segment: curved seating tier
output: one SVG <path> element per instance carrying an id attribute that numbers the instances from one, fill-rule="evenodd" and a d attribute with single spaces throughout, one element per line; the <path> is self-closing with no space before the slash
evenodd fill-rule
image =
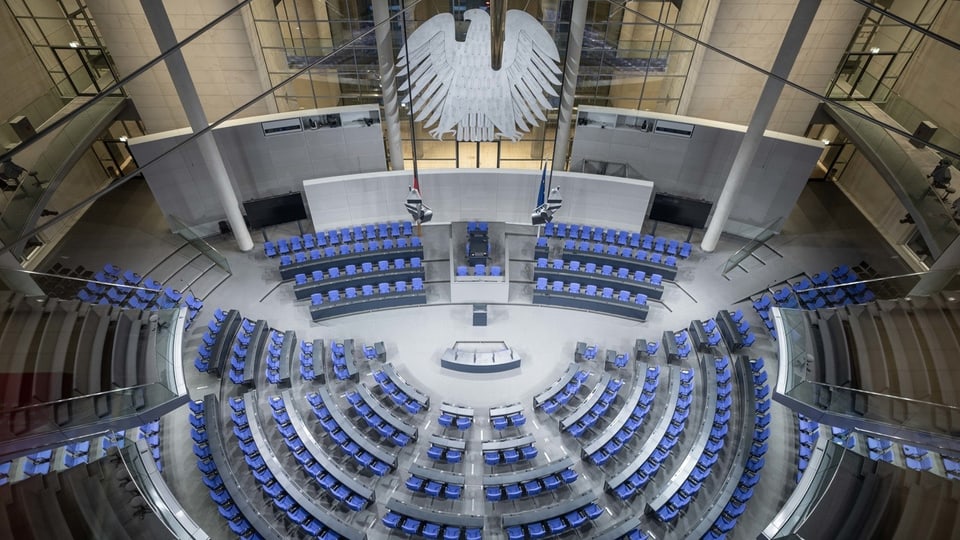
<path id="1" fill-rule="evenodd" d="M 355 390 L 348 391 L 345 398 L 352 406 L 355 413 L 384 440 L 395 446 L 402 447 L 417 439 L 418 429 L 396 416 L 385 407 L 379 400 L 374 397 L 365 383 L 360 383 Z"/>
<path id="2" fill-rule="evenodd" d="M 314 413 L 323 429 L 345 454 L 350 457 L 361 466 L 368 469 L 378 476 L 384 476 L 397 467 L 397 456 L 366 438 L 338 407 L 335 400 L 326 387 L 321 387 L 316 391 L 307 395 L 307 399 L 313 408 Z"/>
<path id="3" fill-rule="evenodd" d="M 632 231 L 609 229 L 602 227 L 577 224 L 568 224 L 561 222 L 551 222 L 544 227 L 544 235 L 548 238 L 553 237 L 589 241 L 638 249 L 653 250 L 657 252 L 687 258 L 692 250 L 692 245 L 688 242 L 682 242 L 675 240 Z"/>
<path id="4" fill-rule="evenodd" d="M 576 408 L 563 418 L 559 420 L 559 427 L 561 431 L 565 431 L 577 438 L 595 425 L 598 421 L 606 415 L 617 396 L 624 381 L 612 378 L 608 373 L 603 373 L 590 393 L 578 404 Z"/>
<path id="5" fill-rule="evenodd" d="M 519 428 L 526 424 L 526 418 L 523 412 L 524 406 L 520 403 L 516 403 L 509 405 L 491 407 L 488 412 L 490 419 L 491 426 L 496 430 L 501 431 L 510 427 L 514 427 Z"/>
<path id="6" fill-rule="evenodd" d="M 440 414 L 438 417 L 438 424 L 445 428 L 450 428 L 454 427 L 460 431 L 466 431 L 473 425 L 475 412 L 474 408 L 461 406 L 443 402 L 440 406 Z"/>
<path id="7" fill-rule="evenodd" d="M 380 369 L 373 372 L 373 376 L 379 387 L 397 406 L 402 407 L 410 414 L 416 414 L 423 410 L 430 410 L 430 398 L 424 393 L 411 385 L 398 374 L 392 363 L 385 363 Z"/>
<path id="8" fill-rule="evenodd" d="M 630 499 L 659 472 L 661 465 L 677 442 L 686 424 L 692 399 L 693 381 L 694 375 L 692 369 L 682 369 L 672 366 L 670 371 L 667 408 L 643 445 L 626 467 L 606 480 L 606 489 L 622 499 Z"/>
<path id="9" fill-rule="evenodd" d="M 413 234 L 412 224 L 409 220 L 400 222 L 385 222 L 320 231 L 287 238 L 281 238 L 276 241 L 264 241 L 264 254 L 270 258 L 306 250 L 336 246 L 342 243 L 351 243 L 365 241 L 375 241 L 384 242 L 388 240 L 395 242 L 401 237 L 409 239 Z"/>
<path id="10" fill-rule="evenodd" d="M 618 453 L 633 437 L 637 431 L 641 429 L 656 396 L 656 392 L 659 382 L 660 366 L 648 366 L 644 363 L 638 363 L 636 371 L 644 376 L 642 384 L 636 384 L 630 394 L 626 399 L 626 404 L 597 437 L 581 448 L 581 454 L 584 459 L 589 458 L 591 462 L 598 466 L 604 465 L 610 458 Z"/>
<path id="11" fill-rule="evenodd" d="M 319 464 L 321 468 L 339 484 L 344 486 L 352 492 L 369 501 L 375 501 L 375 493 L 372 488 L 344 469 L 325 452 L 317 441 L 312 431 L 306 424 L 295 404 L 294 396 L 291 390 L 284 390 L 281 394 L 286 410 L 290 424 L 304 446 L 305 451 Z"/>
<path id="12" fill-rule="evenodd" d="M 206 395 L 202 402 L 202 407 L 191 405 L 194 417 L 202 419 L 199 425 L 194 424 L 190 431 L 194 441 L 193 450 L 198 459 L 197 465 L 202 475 L 203 482 L 209 489 L 211 498 L 218 504 L 221 515 L 228 521 L 231 531 L 241 536 L 250 536 L 253 532 L 265 539 L 279 539 L 285 536 L 268 523 L 242 488 L 231 465 L 223 435 L 219 414 L 219 404 L 217 396 L 211 393 Z M 284 489 L 271 477 L 264 476 L 265 482 L 263 486 L 265 490 L 277 485 L 277 494 Z"/>
<path id="13" fill-rule="evenodd" d="M 375 241 L 353 244 L 342 244 L 337 248 L 329 247 L 322 249 L 314 249 L 307 252 L 298 252 L 293 255 L 281 255 L 279 269 L 280 275 L 283 280 L 293 280 L 297 274 L 312 275 L 314 271 L 320 271 L 328 274 L 331 268 L 346 268 L 348 264 L 361 268 L 365 262 L 379 267 L 379 260 L 395 261 L 399 259 L 412 262 L 414 258 L 422 260 L 423 256 L 423 248 L 418 237 L 412 237 L 409 243 L 403 238 L 399 239 L 395 247 L 387 247 Z"/>
<path id="14" fill-rule="evenodd" d="M 434 539 L 441 538 L 445 540 L 481 540 L 484 523 L 483 516 L 446 512 L 431 508 L 425 508 L 393 498 L 385 504 L 388 511 L 383 517 L 381 521 L 387 528 L 399 530 L 406 534 L 413 536 L 421 536 Z"/>
<path id="15" fill-rule="evenodd" d="M 362 511 L 373 499 L 373 491 L 346 475 L 343 470 L 335 466 L 329 471 L 322 463 L 332 463 L 327 456 L 321 456 L 322 461 L 315 459 L 315 454 L 322 454 L 322 450 L 317 445 L 311 434 L 310 440 L 313 444 L 313 448 L 307 448 L 307 442 L 302 439 L 293 420 L 293 416 L 297 414 L 292 400 L 289 412 L 283 396 L 271 396 L 269 400 L 273 417 L 277 427 L 277 431 L 283 439 L 285 445 L 305 473 L 323 490 L 330 494 L 335 499 L 342 502 L 352 511 Z M 257 408 L 247 402 L 247 415 L 257 412 Z M 255 441 L 257 436 L 256 428 L 252 428 Z M 344 482 L 339 481 L 341 477 L 345 478 Z"/>
<path id="16" fill-rule="evenodd" d="M 649 540 L 655 537 L 646 532 L 639 530 L 643 519 L 638 516 L 634 516 L 619 522 L 598 533 L 592 540 L 619 540 L 623 539 L 630 540 Z"/>
<path id="17" fill-rule="evenodd" d="M 426 304 L 426 295 L 422 277 L 413 277 L 410 283 L 403 281 L 398 281 L 391 287 L 389 283 L 380 283 L 387 286 L 375 289 L 371 286 L 365 286 L 359 296 L 355 288 L 349 287 L 342 291 L 336 290 L 329 291 L 326 301 L 320 293 L 316 293 L 311 296 L 310 314 L 313 320 L 318 321 L 329 318 L 385 309 Z"/>
<path id="18" fill-rule="evenodd" d="M 659 253 L 642 250 L 638 250 L 628 247 L 611 250 L 601 243 L 592 243 L 585 241 L 577 243 L 567 240 L 564 244 L 561 254 L 562 259 L 566 261 L 579 261 L 583 264 L 592 263 L 598 267 L 609 266 L 613 268 L 627 268 L 629 272 L 642 271 L 649 275 L 658 274 L 664 279 L 671 281 L 676 279 L 678 271 L 675 256 L 663 256 Z M 545 250 L 534 251 L 537 258 L 546 256 Z"/>
<path id="19" fill-rule="evenodd" d="M 241 398 L 232 398 L 230 403 L 234 425 L 234 434 L 253 477 L 278 509 L 284 511 L 288 520 L 309 534 L 319 536 L 330 530 L 339 536 L 353 540 L 359 540 L 366 537 L 364 532 L 343 521 L 329 510 L 320 506 L 290 478 L 286 470 L 277 458 L 263 430 L 257 405 L 258 395 L 256 390 L 251 390 Z M 345 503 L 354 510 L 361 509 L 367 503 L 354 493 L 349 493 L 344 498 Z M 295 433 L 284 441 L 291 451 L 302 452 L 305 447 Z M 279 492 L 272 487 L 274 482 L 280 486 Z M 284 408 L 282 414 L 285 419 L 286 413 Z"/>
<path id="20" fill-rule="evenodd" d="M 481 446 L 485 464 L 492 466 L 503 464 L 510 464 L 533 459 L 539 454 L 535 446 L 535 438 L 531 433 L 517 437 L 504 438 L 482 441 Z"/>
<path id="21" fill-rule="evenodd" d="M 548 534 L 555 535 L 582 527 L 603 514 L 603 510 L 596 503 L 598 496 L 590 491 L 579 496 L 570 498 L 545 506 L 519 512 L 501 514 L 501 523 L 509 540 L 519 540 L 527 538 L 539 538 Z"/>
<path id="22" fill-rule="evenodd" d="M 546 277 L 539 277 L 536 282 L 533 293 L 533 303 L 537 304 L 585 310 L 611 315 L 640 320 L 645 320 L 648 313 L 647 298 L 645 294 L 630 295 L 629 291 L 623 291 L 615 295 L 616 291 L 610 288 L 598 291 L 595 285 L 588 285 L 581 291 L 579 283 L 574 282 L 566 285 L 561 280 L 553 281 L 549 288 Z"/>
<path id="23" fill-rule="evenodd" d="M 488 502 L 517 499 L 524 496 L 533 496 L 555 490 L 564 484 L 574 483 L 579 476 L 573 468 L 574 462 L 568 455 L 562 458 L 535 468 L 505 473 L 487 474 L 483 475 L 483 483 L 485 498 Z"/>
<path id="24" fill-rule="evenodd" d="M 432 497 L 441 497 L 453 500 L 459 499 L 462 493 L 465 481 L 463 474 L 445 471 L 421 466 L 415 463 L 410 465 L 408 471 L 410 475 L 405 484 L 408 489 L 414 492 L 423 493 Z"/>
<path id="25" fill-rule="evenodd" d="M 297 300 L 310 299 L 313 294 L 327 294 L 331 291 L 343 291 L 351 287 L 358 289 L 380 287 L 381 283 L 391 284 L 400 281 L 411 281 L 415 278 L 424 278 L 425 270 L 419 257 L 414 257 L 410 260 L 400 259 L 387 260 L 383 258 L 375 262 L 364 262 L 360 264 L 348 264 L 342 269 L 337 267 L 329 268 L 325 272 L 321 270 L 314 270 L 309 274 L 295 274 L 294 294 Z"/>
<path id="26" fill-rule="evenodd" d="M 586 381 L 590 374 L 587 370 L 580 369 L 578 365 L 574 363 L 570 363 L 563 374 L 553 383 L 548 388 L 534 396 L 533 401 L 534 408 L 542 408 L 546 413 L 550 414 L 571 398 L 573 394 L 577 392 L 584 381 Z M 575 385 L 571 392 L 569 385 Z"/>
<path id="27" fill-rule="evenodd" d="M 462 461 L 466 447 L 466 441 L 462 439 L 454 439 L 437 435 L 431 435 L 429 439 L 430 446 L 427 451 L 428 458 L 437 461 L 443 461 L 449 463 L 458 463 Z"/>
<path id="28" fill-rule="evenodd" d="M 549 283 L 558 280 L 566 282 L 578 282 L 584 286 L 593 285 L 600 289 L 607 287 L 619 291 L 626 291 L 632 295 L 643 294 L 652 299 L 661 299 L 665 290 L 661 284 L 654 284 L 655 278 L 649 278 L 643 270 L 630 271 L 625 267 L 615 268 L 608 265 L 599 268 L 593 263 L 583 263 L 577 260 L 571 261 L 564 261 L 560 259 L 554 259 L 550 264 L 546 258 L 539 258 L 534 269 L 534 280 L 544 277 Z"/>

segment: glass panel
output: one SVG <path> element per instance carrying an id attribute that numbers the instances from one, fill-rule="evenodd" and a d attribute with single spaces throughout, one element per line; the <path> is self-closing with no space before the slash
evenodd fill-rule
<path id="1" fill-rule="evenodd" d="M 168 218 L 174 226 L 174 232 L 183 238 L 201 253 L 226 272 L 232 275 L 228 260 L 215 248 L 203 239 L 203 237 L 186 224 L 180 219 L 174 215 L 169 215 Z"/>

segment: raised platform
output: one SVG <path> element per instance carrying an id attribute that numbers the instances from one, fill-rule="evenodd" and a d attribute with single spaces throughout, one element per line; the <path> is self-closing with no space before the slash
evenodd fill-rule
<path id="1" fill-rule="evenodd" d="M 453 347 L 446 350 L 441 358 L 441 367 L 451 370 L 470 373 L 494 373 L 507 371 L 521 367 L 521 359 L 503 341 L 457 341 Z"/>

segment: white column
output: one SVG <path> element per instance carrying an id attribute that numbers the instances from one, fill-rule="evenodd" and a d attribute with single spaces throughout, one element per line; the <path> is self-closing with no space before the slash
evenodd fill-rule
<path id="1" fill-rule="evenodd" d="M 701 245 L 702 249 L 707 252 L 714 252 L 735 200 L 751 165 L 783 88 L 783 82 L 773 77 L 768 77 L 765 84 L 720 196 L 715 206 Z M 799 1 L 771 70 L 774 75 L 787 79 L 820 4 L 820 0 L 799 0 Z"/>
<path id="2" fill-rule="evenodd" d="M 196 139 L 218 196 L 240 250 L 249 252 L 254 245 L 241 213 L 239 203 L 215 140 L 209 131 Z M 197 92 L 181 52 L 178 50 L 167 56 L 165 62 L 193 133 L 206 129 L 209 125 Z M 178 42 L 162 1 L 141 0 L 141 6 L 161 51 L 166 51 L 175 46 Z"/>
<path id="3" fill-rule="evenodd" d="M 566 62 L 563 77 L 560 106 L 558 112 L 558 121 L 553 158 L 553 171 L 559 164 L 560 170 L 565 170 L 568 154 L 572 111 L 577 83 L 588 0 L 574 0 L 571 17 L 566 55 Z"/>
<path id="4" fill-rule="evenodd" d="M 391 169 L 396 171 L 404 169 L 403 153 L 399 120 L 399 107 L 395 74 L 396 69 L 393 54 L 392 39 L 389 18 L 388 2 L 372 1 L 375 28 L 384 114 L 383 122 L 386 126 Z"/>

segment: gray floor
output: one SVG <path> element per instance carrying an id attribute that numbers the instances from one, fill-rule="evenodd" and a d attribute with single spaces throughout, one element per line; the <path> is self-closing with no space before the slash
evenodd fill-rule
<path id="1" fill-rule="evenodd" d="M 48 263 L 98 268 L 108 261 L 192 291 L 207 302 L 197 321 L 205 323 L 215 307 L 238 309 L 247 318 L 268 320 L 272 328 L 296 331 L 299 339 L 356 339 L 359 343 L 386 342 L 388 358 L 408 381 L 431 396 L 435 403 L 446 400 L 483 408 L 520 401 L 527 404 L 530 421 L 521 431 L 535 434 L 540 454 L 535 465 L 566 455 L 578 456 L 580 443 L 557 430 L 555 418 L 531 411 L 530 398 L 554 381 L 573 358 L 575 343 L 584 340 L 604 348 L 628 352 L 637 338 L 657 339 L 662 331 L 687 327 L 691 319 L 712 317 L 719 309 L 742 308 L 755 327 L 761 323 L 744 300 L 760 291 L 799 274 L 865 261 L 885 275 L 901 273 L 906 267 L 832 184 L 809 184 L 783 231 L 726 276 L 720 274 L 727 260 L 746 240 L 724 236 L 714 254 L 697 250 L 681 265 L 676 283 L 667 283 L 663 301 L 652 304 L 647 322 L 641 322 L 569 310 L 531 306 L 534 228 L 507 226 L 505 240 L 510 252 L 511 297 L 508 305 L 491 305 L 488 327 L 472 327 L 470 305 L 449 305 L 450 227 L 431 224 L 423 228 L 429 306 L 338 318 L 320 323 L 311 322 L 306 303 L 294 301 L 291 285 L 279 283 L 276 262 L 263 257 L 260 233 L 255 233 L 258 245 L 252 253 L 239 253 L 227 236 L 211 239 L 230 264 L 229 277 L 169 232 L 145 185 L 126 186 L 95 204 Z M 797 460 L 795 421 L 789 411 L 775 404 L 770 448 L 756 493 L 732 538 L 755 538 L 792 491 Z M 163 419 L 164 476 L 189 513 L 214 538 L 229 538 L 229 532 L 201 484 L 191 449 L 186 408 Z M 386 512 L 382 505 L 392 495 L 446 510 L 497 515 L 535 503 L 526 502 L 493 505 L 483 502 L 479 479 L 484 470 L 477 453 L 457 470 L 466 474 L 468 487 L 461 502 L 437 501 L 409 495 L 403 485 L 405 468 L 410 462 L 427 463 L 425 436 L 412 448 L 401 452 L 401 471 L 377 482 L 378 506 L 353 518 L 368 525 L 371 539 L 388 536 L 378 519 Z M 457 340 L 503 340 L 523 357 L 522 368 L 508 374 L 467 376 L 440 369 L 439 356 Z M 603 493 L 603 470 L 577 462 L 581 478 L 566 491 L 538 497 L 536 504 L 589 491 L 599 494 L 607 512 L 592 528 L 566 537 L 584 536 L 643 510 L 643 495 L 627 505 Z M 185 339 L 184 369 L 193 397 L 218 389 L 218 380 L 194 370 L 192 363 L 202 327 L 201 323 Z M 702 232 L 659 223 L 656 234 L 699 242 Z M 695 514 L 714 502 L 710 493 L 700 493 L 692 511 L 680 519 L 679 531 L 693 526 Z M 467 436 L 473 445 L 494 436 L 482 414 Z M 440 432 L 434 409 L 409 421 L 418 421 L 422 435 Z M 761 336 L 750 355 L 776 358 L 774 342 Z M 661 539 L 683 536 L 647 517 L 644 524 Z M 297 223 L 268 228 L 270 239 L 299 233 Z M 498 522 L 490 516 L 484 538 L 495 538 Z M 687 433 L 678 451 L 688 448 L 693 436 Z M 768 361 L 769 376 L 775 380 L 775 363 Z M 670 473 L 666 470 L 656 481 L 665 482 Z M 631 370 L 618 374 L 630 382 Z M 589 366 L 599 376 L 603 365 Z M 651 232 L 654 225 L 646 223 L 642 232 Z M 344 391 L 345 383 L 335 383 L 334 389 Z M 688 430 L 699 421 L 690 416 Z M 304 382 L 294 386 L 303 395 Z"/>

